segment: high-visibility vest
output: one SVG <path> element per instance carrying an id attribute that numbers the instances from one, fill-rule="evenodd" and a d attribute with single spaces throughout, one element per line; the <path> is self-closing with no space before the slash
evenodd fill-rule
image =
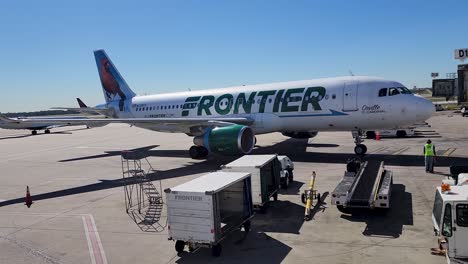
<path id="1" fill-rule="evenodd" d="M 425 147 L 425 156 L 434 156 L 434 152 L 433 145 L 431 144 L 425 144 L 424 149 Z"/>

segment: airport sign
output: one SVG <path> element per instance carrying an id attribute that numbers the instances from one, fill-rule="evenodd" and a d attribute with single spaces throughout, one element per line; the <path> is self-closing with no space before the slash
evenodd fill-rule
<path id="1" fill-rule="evenodd" d="M 462 60 L 462 61 L 468 57 L 468 48 L 463 48 L 465 49 L 455 49 L 454 51 L 454 55 L 455 59 L 457 59 Z"/>

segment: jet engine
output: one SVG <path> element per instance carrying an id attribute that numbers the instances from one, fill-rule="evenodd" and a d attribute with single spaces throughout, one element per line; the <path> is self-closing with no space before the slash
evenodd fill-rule
<path id="1" fill-rule="evenodd" d="M 255 136 L 251 128 L 241 125 L 230 125 L 232 126 L 219 127 L 212 129 L 207 132 L 202 136 L 194 137 L 194 144 L 198 146 L 202 146 L 209 150 L 209 151 L 226 155 L 247 154 L 251 152 L 255 144 Z"/>
<path id="2" fill-rule="evenodd" d="M 312 138 L 316 136 L 317 136 L 318 132 L 314 132 L 300 131 L 290 131 L 286 132 L 282 132 L 283 135 L 291 138 L 302 139 L 308 138 Z"/>

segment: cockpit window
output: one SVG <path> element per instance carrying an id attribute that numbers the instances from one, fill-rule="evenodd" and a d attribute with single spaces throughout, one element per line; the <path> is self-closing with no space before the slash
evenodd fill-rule
<path id="1" fill-rule="evenodd" d="M 400 93 L 397 88 L 392 87 L 390 88 L 389 89 L 389 96 L 392 96 L 400 94 Z"/>
<path id="2" fill-rule="evenodd" d="M 412 94 L 410 90 L 408 88 L 404 87 L 397 87 L 397 88 L 401 94 Z"/>
<path id="3" fill-rule="evenodd" d="M 379 97 L 382 97 L 387 96 L 387 88 L 383 88 L 379 90 Z"/>

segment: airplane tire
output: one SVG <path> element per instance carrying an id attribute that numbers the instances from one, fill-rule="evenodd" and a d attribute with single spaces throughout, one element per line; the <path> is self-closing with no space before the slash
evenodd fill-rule
<path id="1" fill-rule="evenodd" d="M 43 132 L 46 134 L 50 134 L 50 130 L 47 129 Z"/>
<path id="2" fill-rule="evenodd" d="M 366 134 L 366 138 L 369 139 L 374 139 L 376 138 L 376 134 L 375 131 L 367 131 Z"/>
<path id="3" fill-rule="evenodd" d="M 396 134 L 396 135 L 398 138 L 402 138 L 406 136 L 406 134 L 407 136 L 406 131 L 402 130 L 398 130 Z"/>
<path id="4" fill-rule="evenodd" d="M 367 147 L 366 146 L 362 144 L 359 144 L 355 146 L 354 151 L 356 155 L 360 155 L 360 156 L 364 155 L 367 151 Z"/>
<path id="5" fill-rule="evenodd" d="M 200 150 L 198 146 L 191 146 L 189 150 L 189 154 L 192 159 L 198 159 L 201 155 Z"/>
<path id="6" fill-rule="evenodd" d="M 32 133 L 32 135 L 37 135 L 37 131 L 35 130 L 33 130 Z"/>
<path id="7" fill-rule="evenodd" d="M 204 157 L 208 156 L 209 152 L 207 148 L 203 147 L 200 146 L 199 149 L 200 153 L 200 157 Z"/>

